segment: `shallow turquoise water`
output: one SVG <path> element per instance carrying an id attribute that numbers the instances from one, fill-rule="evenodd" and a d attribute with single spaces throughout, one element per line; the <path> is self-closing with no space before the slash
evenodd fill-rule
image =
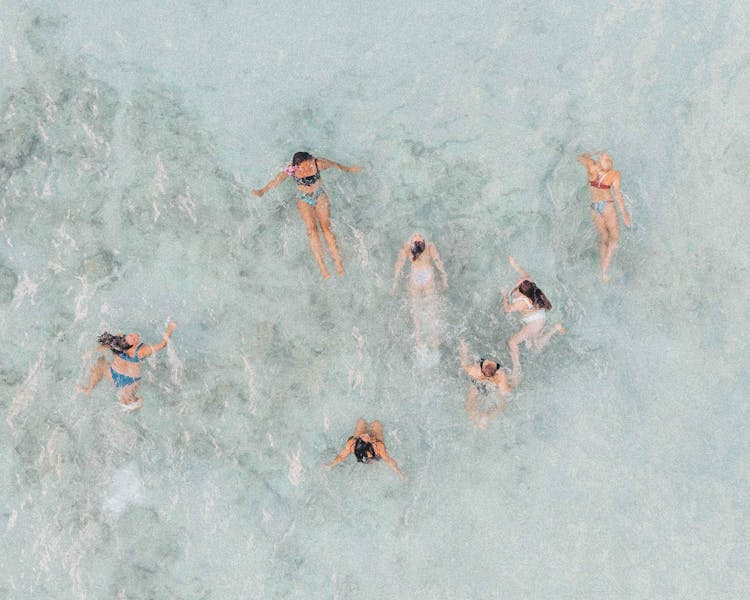
<path id="1" fill-rule="evenodd" d="M 608 597 L 739 597 L 750 585 L 747 373 L 748 274 L 747 205 L 750 81 L 747 9 L 739 2 L 620 4 L 539 9 L 522 3 L 449 3 L 426 8 L 338 3 L 246 7 L 232 0 L 210 4 L 130 2 L 125 8 L 4 1 L 0 26 L 0 191 L 0 321 L 6 342 L 0 353 L 2 547 L 0 595 L 15 598 L 310 598 L 372 593 L 384 598 Z M 569 332 L 539 355 L 524 353 L 525 379 L 505 412 L 484 432 L 473 431 L 462 407 L 469 382 L 459 372 L 458 339 L 509 362 L 504 343 L 517 327 L 501 313 L 499 289 L 514 282 L 506 255 L 513 254 L 539 281 Z M 258 200 L 249 196 L 302 148 L 344 163 L 364 165 L 362 174 L 325 173 L 347 275 L 323 283 L 312 259 L 288 184 Z M 414 351 L 407 297 L 388 295 L 398 246 L 416 229 L 438 244 L 451 280 L 438 324 L 442 342 L 438 364 L 424 363 Z M 73 393 L 91 365 L 84 355 L 104 328 L 140 331 L 146 341 L 158 341 L 168 317 L 179 323 L 171 345 L 144 368 L 144 409 L 123 415 L 105 384 L 88 398 Z M 575 153 L 604 147 L 613 153 L 635 226 L 623 232 L 609 287 L 600 286 L 585 181 Z M 409 478 L 404 485 L 384 467 L 361 469 L 352 460 L 329 472 L 319 466 L 337 453 L 359 417 L 383 420 L 389 450 Z"/>

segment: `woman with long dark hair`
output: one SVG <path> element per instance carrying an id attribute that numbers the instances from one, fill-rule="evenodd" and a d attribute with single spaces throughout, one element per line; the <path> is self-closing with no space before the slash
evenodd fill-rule
<path id="1" fill-rule="evenodd" d="M 330 274 L 327 269 L 323 260 L 323 253 L 318 231 L 320 227 L 336 266 L 339 275 L 343 275 L 344 269 L 335 238 L 330 226 L 330 204 L 327 192 L 322 184 L 321 171 L 334 167 L 347 172 L 356 173 L 362 170 L 357 165 L 349 167 L 324 158 L 315 157 L 307 152 L 298 152 L 293 155 L 291 163 L 282 171 L 262 188 L 251 190 L 254 195 L 261 197 L 270 189 L 275 187 L 291 176 L 297 185 L 297 208 L 305 224 L 312 253 L 324 278 L 329 278 Z"/>
<path id="2" fill-rule="evenodd" d="M 404 476 L 394 461 L 387 452 L 383 439 L 383 431 L 382 424 L 378 421 L 373 421 L 370 425 L 361 417 L 356 423 L 353 435 L 349 437 L 343 449 L 332 462 L 323 466 L 330 468 L 340 463 L 350 454 L 354 454 L 358 463 L 369 464 L 382 460 L 403 480 Z"/>
<path id="3" fill-rule="evenodd" d="M 88 387 L 78 387 L 84 394 L 89 394 L 102 378 L 106 377 L 117 388 L 119 400 L 127 410 L 136 410 L 142 407 L 142 398 L 137 396 L 138 384 L 141 378 L 141 363 L 145 358 L 162 349 L 166 346 L 176 325 L 171 321 L 167 327 L 161 342 L 154 345 L 141 343 L 139 333 L 134 333 L 113 335 L 105 331 L 98 339 L 99 345 L 97 352 L 110 350 L 114 356 L 111 362 L 101 356 L 90 371 Z"/>
<path id="4" fill-rule="evenodd" d="M 518 312 L 523 326 L 508 342 L 512 363 L 511 381 L 516 385 L 520 376 L 520 359 L 519 344 L 523 342 L 538 349 L 543 348 L 555 333 L 565 334 L 565 328 L 559 323 L 548 330 L 544 330 L 547 313 L 553 307 L 544 293 L 529 276 L 518 264 L 513 257 L 509 255 L 509 261 L 512 267 L 519 273 L 520 277 L 514 289 L 509 292 L 503 289 L 502 296 L 505 313 Z"/>

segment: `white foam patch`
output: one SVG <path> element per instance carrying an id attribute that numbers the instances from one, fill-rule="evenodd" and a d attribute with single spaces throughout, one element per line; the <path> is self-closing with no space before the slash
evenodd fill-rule
<path id="1" fill-rule="evenodd" d="M 107 486 L 106 494 L 102 500 L 102 510 L 116 520 L 131 506 L 148 506 L 149 502 L 138 464 L 134 461 L 126 466 L 115 471 L 111 477 Z"/>

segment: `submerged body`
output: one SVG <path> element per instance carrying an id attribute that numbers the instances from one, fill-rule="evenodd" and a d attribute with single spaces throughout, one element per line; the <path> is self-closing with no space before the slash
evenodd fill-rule
<path id="1" fill-rule="evenodd" d="M 408 284 L 411 300 L 411 309 L 417 345 L 423 345 L 422 335 L 424 328 L 424 314 L 432 314 L 433 319 L 437 311 L 435 306 L 437 289 L 435 271 L 436 267 L 441 274 L 442 286 L 445 290 L 448 286 L 447 274 L 437 249 L 434 244 L 427 242 L 421 234 L 415 233 L 408 242 L 404 243 L 399 252 L 394 269 L 394 279 L 391 293 L 395 295 L 400 275 L 408 259 L 410 267 Z M 434 348 L 438 346 L 439 340 L 436 335 L 430 338 L 430 346 Z"/>
<path id="2" fill-rule="evenodd" d="M 467 415 L 476 428 L 487 429 L 489 422 L 505 408 L 506 403 L 502 397 L 512 392 L 512 387 L 507 378 L 505 371 L 497 360 L 488 358 L 481 358 L 478 363 L 471 363 L 469 359 L 469 352 L 467 344 L 462 340 L 460 346 L 461 367 L 473 380 L 466 397 L 465 406 Z"/>

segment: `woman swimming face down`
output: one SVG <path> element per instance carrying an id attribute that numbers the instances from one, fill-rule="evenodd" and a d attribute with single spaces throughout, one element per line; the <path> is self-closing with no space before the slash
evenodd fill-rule
<path id="1" fill-rule="evenodd" d="M 551 310 L 552 306 L 550 302 L 542 291 L 542 290 L 538 288 L 534 282 L 529 280 L 523 280 L 518 286 L 518 291 L 528 298 L 533 304 L 534 308 L 547 310 Z"/>
<path id="2" fill-rule="evenodd" d="M 412 261 L 416 261 L 419 256 L 425 251 L 426 247 L 426 243 L 423 237 L 419 234 L 415 234 L 410 241 L 409 248 L 412 255 Z"/>

